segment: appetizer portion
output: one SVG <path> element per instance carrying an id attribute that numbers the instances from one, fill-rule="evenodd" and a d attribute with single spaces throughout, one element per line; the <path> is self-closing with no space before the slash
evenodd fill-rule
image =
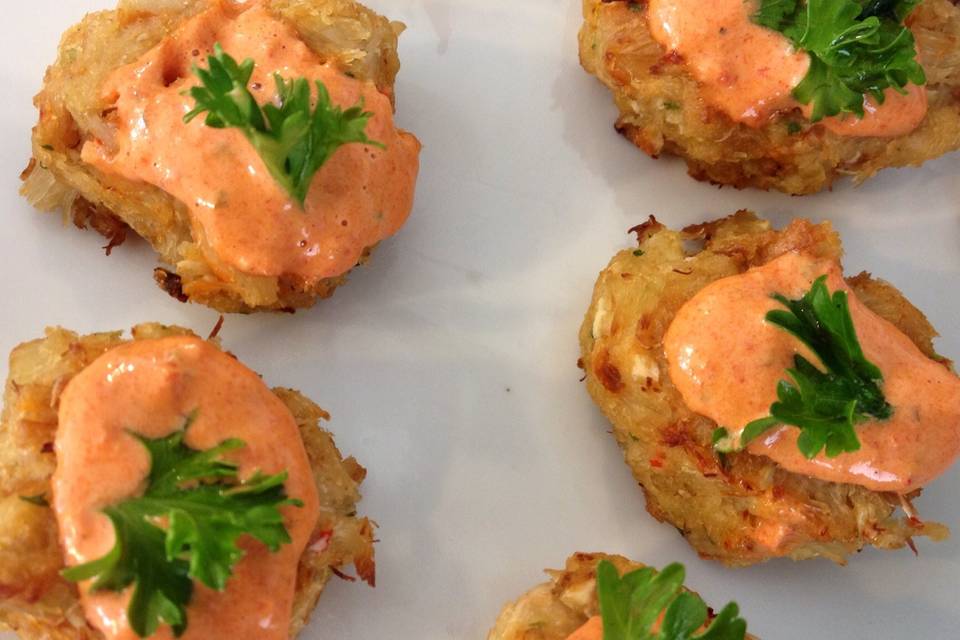
<path id="1" fill-rule="evenodd" d="M 960 51 L 960 9 L 950 0 L 720 0 L 706 4 L 693 0 L 583 0 L 585 21 L 579 39 L 581 65 L 611 89 L 620 112 L 615 128 L 653 158 L 665 153 L 683 157 L 692 177 L 722 185 L 775 189 L 793 194 L 810 194 L 829 187 L 836 179 L 850 174 L 858 183 L 887 167 L 917 165 L 960 147 Z"/>
<path id="2" fill-rule="evenodd" d="M 169 267 L 155 270 L 157 283 L 177 299 L 205 304 L 223 311 L 291 310 L 330 296 L 354 266 L 365 261 L 376 244 L 397 232 L 412 211 L 420 144 L 413 135 L 397 128 L 393 119 L 393 83 L 398 70 L 397 35 L 402 28 L 351 0 L 192 0 L 150 3 L 121 0 L 116 10 L 91 14 L 64 35 L 56 63 L 49 70 L 35 102 L 41 115 L 33 134 L 33 158 L 24 174 L 23 194 L 39 209 L 64 211 L 78 227 L 92 227 L 109 238 L 108 251 L 124 240 L 129 228 L 147 240 Z"/>
<path id="3" fill-rule="evenodd" d="M 589 392 L 611 422 L 627 462 L 646 495 L 648 511 L 659 520 L 672 523 L 702 556 L 738 566 L 783 556 L 798 559 L 822 556 L 843 564 L 846 555 L 869 545 L 889 550 L 913 544 L 912 537 L 946 538 L 946 527 L 921 520 L 911 501 L 960 455 L 960 381 L 949 362 L 933 350 L 936 333 L 924 316 L 893 286 L 866 273 L 843 278 L 840 239 L 829 224 L 798 219 L 779 232 L 747 211 L 675 232 L 652 219 L 636 228 L 640 247 L 618 253 L 600 275 L 580 333 L 581 359 Z"/>
<path id="4" fill-rule="evenodd" d="M 568 559 L 564 570 L 548 571 L 551 580 L 534 588 L 516 601 L 506 604 L 487 640 L 611 640 L 656 639 L 694 640 L 698 639 L 731 640 L 754 639 L 746 630 L 747 624 L 739 615 L 738 604 L 731 602 L 717 613 L 707 606 L 699 596 L 683 587 L 685 572 L 683 565 L 674 563 L 658 571 L 622 557 L 596 553 L 576 553 Z"/>
<path id="5" fill-rule="evenodd" d="M 27 639 L 238 638 L 292 638 L 304 627 L 328 579 L 349 564 L 372 586 L 375 580 L 372 522 L 355 514 L 365 470 L 352 458 L 342 458 L 330 434 L 317 425 L 329 415 L 295 390 L 266 387 L 257 375 L 217 345 L 180 328 L 147 324 L 134 327 L 132 340 L 124 340 L 119 332 L 81 336 L 63 329 L 48 329 L 45 338 L 20 345 L 11 354 L 0 435 L 0 625 Z"/>

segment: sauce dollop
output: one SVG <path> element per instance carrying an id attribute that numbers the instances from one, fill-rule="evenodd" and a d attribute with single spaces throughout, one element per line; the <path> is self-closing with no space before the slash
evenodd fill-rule
<path id="1" fill-rule="evenodd" d="M 187 415 L 197 410 L 197 418 L 185 435 L 188 447 L 206 450 L 229 438 L 241 438 L 247 445 L 227 455 L 238 465 L 241 479 L 259 470 L 269 475 L 287 470 L 286 492 L 304 503 L 302 508 L 288 506 L 281 509 L 292 540 L 273 554 L 264 545 L 246 536 L 240 540 L 246 555 L 237 565 L 222 594 L 195 583 L 194 596 L 188 608 L 188 626 L 184 640 L 206 640 L 212 638 L 287 640 L 298 564 L 319 514 L 318 495 L 307 456 L 292 414 L 252 371 L 212 345 L 191 336 L 129 342 L 105 353 L 70 381 L 61 395 L 56 443 L 57 466 L 53 479 L 53 502 L 67 564 L 73 565 L 99 558 L 112 548 L 115 538 L 111 522 L 100 509 L 139 494 L 149 471 L 149 457 L 144 446 L 129 434 L 129 430 L 156 439 L 183 428 Z M 131 591 L 90 593 L 87 582 L 81 585 L 81 598 L 87 619 L 110 640 L 133 640 L 138 637 L 129 626 L 125 612 Z M 174 637 L 165 625 L 151 638 L 166 639 Z"/>
<path id="2" fill-rule="evenodd" d="M 795 49 L 790 41 L 780 33 L 756 24 L 750 18 L 758 9 L 757 0 L 715 0 L 707 5 L 700 0 L 648 0 L 648 26 L 654 39 L 670 51 L 675 51 L 684 59 L 690 72 L 702 84 L 704 99 L 735 121 L 756 127 L 765 125 L 777 112 L 802 106 L 792 97 L 792 91 L 805 77 L 810 65 L 809 54 Z M 925 117 L 927 109 L 926 89 L 910 84 L 906 96 L 889 89 L 881 106 L 870 98 L 865 100 L 865 117 L 825 118 L 821 123 L 836 135 L 891 137 L 903 135 L 915 129 Z M 809 107 L 804 107 L 805 112 L 809 117 Z"/>
<path id="3" fill-rule="evenodd" d="M 357 264 L 364 249 L 397 232 L 412 210 L 420 144 L 415 137 L 394 127 L 391 101 L 370 82 L 362 82 L 321 61 L 288 24 L 276 18 L 258 2 L 236 5 L 221 2 L 191 19 L 139 59 L 113 72 L 101 90 L 115 104 L 116 139 L 88 141 L 83 147 L 82 159 L 103 171 L 155 185 L 187 205 L 196 235 L 201 235 L 217 259 L 246 274 L 277 277 L 291 274 L 309 283 L 343 274 Z M 205 125 L 203 116 L 185 125 L 182 117 L 196 105 L 186 92 L 200 81 L 190 72 L 194 64 L 206 67 L 206 57 L 217 43 L 238 62 L 250 57 L 257 63 L 249 85 L 259 104 L 277 100 L 273 75 L 308 78 L 315 96 L 314 80 L 323 81 L 334 103 L 345 110 L 363 100 L 364 109 L 374 114 L 366 127 L 367 136 L 386 145 L 386 150 L 353 143 L 337 149 L 314 177 L 303 211 L 275 182 L 252 146 L 238 129 L 215 129 Z"/>
<path id="4" fill-rule="evenodd" d="M 750 19 L 751 3 L 743 0 L 716 0 L 707 5 L 697 0 L 650 0 L 648 7 L 649 27 L 654 38 L 669 50 L 679 53 L 696 79 L 702 83 L 705 98 L 736 121 L 760 127 L 774 112 L 795 106 L 791 92 L 807 73 L 810 64 L 808 55 L 795 50 L 790 42 L 779 33 L 755 24 Z"/>
<path id="5" fill-rule="evenodd" d="M 748 422 L 769 415 L 770 406 L 776 399 L 776 387 L 798 352 L 816 365 L 820 362 L 797 338 L 765 320 L 767 311 L 783 307 L 770 296 L 778 292 L 792 299 L 800 298 L 819 276 L 826 274 L 828 289 L 847 291 L 851 315 L 863 352 L 883 372 L 882 390 L 895 412 L 889 420 L 864 422 L 855 428 L 862 448 L 830 459 L 823 452 L 808 461 L 797 447 L 798 427 L 779 426 L 748 444 L 747 452 L 768 457 L 787 470 L 828 481 L 858 484 L 873 490 L 905 493 L 917 489 L 945 471 L 960 452 L 960 379 L 943 365 L 926 357 L 904 333 L 866 307 L 845 284 L 838 263 L 792 251 L 758 268 L 711 283 L 681 307 L 663 338 L 672 380 L 689 408 L 738 434 Z"/>

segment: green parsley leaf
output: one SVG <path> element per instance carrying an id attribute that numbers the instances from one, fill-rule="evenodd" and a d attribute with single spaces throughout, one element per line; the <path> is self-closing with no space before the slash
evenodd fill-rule
<path id="1" fill-rule="evenodd" d="M 793 368 L 786 370 L 792 381 L 782 380 L 777 389 L 778 400 L 771 405 L 770 416 L 749 423 L 740 437 L 744 445 L 779 423 L 801 428 L 797 445 L 806 458 L 812 458 L 825 449 L 828 457 L 859 450 L 860 444 L 854 426 L 871 418 L 886 420 L 894 413 L 879 386 L 883 379 L 882 371 L 864 356 L 850 315 L 846 293 L 838 290 L 831 295 L 826 285 L 826 276 L 821 276 L 800 300 L 789 300 L 778 294 L 773 297 L 788 309 L 768 311 L 766 320 L 791 333 L 812 350 L 826 370 L 821 370 L 801 355 L 795 355 Z"/>
<path id="2" fill-rule="evenodd" d="M 363 110 L 363 101 L 345 111 L 332 103 L 328 91 L 322 82 L 316 80 L 317 96 L 316 107 L 311 111 L 311 88 L 306 78 L 288 80 L 274 73 L 279 106 L 270 103 L 260 106 L 247 86 L 256 65 L 251 58 L 239 64 L 216 43 L 213 55 L 208 57 L 208 70 L 195 66 L 193 70 L 202 83 L 189 89 L 189 95 L 196 101 L 196 107 L 183 117 L 186 124 L 206 112 L 205 125 L 215 128 L 238 128 L 254 147 L 271 175 L 302 208 L 314 175 L 339 147 L 351 143 L 360 143 L 384 149 L 384 145 L 367 137 L 365 129 L 373 114 Z"/>
<path id="3" fill-rule="evenodd" d="M 46 494 L 42 493 L 41 494 L 28 496 L 18 496 L 21 500 L 30 504 L 41 507 L 49 507 L 49 503 L 46 497 Z"/>
<path id="4" fill-rule="evenodd" d="M 771 416 L 752 421 L 746 425 L 741 435 L 741 444 L 746 444 L 771 428 L 778 425 L 779 421 Z"/>
<path id="5" fill-rule="evenodd" d="M 715 450 L 721 454 L 729 453 L 736 450 L 736 440 L 731 435 L 727 429 L 723 427 L 717 427 L 712 434 L 712 445 Z"/>
<path id="6" fill-rule="evenodd" d="M 241 536 L 250 535 L 274 551 L 291 540 L 279 508 L 285 505 L 303 506 L 301 502 L 287 497 L 284 488 L 287 472 L 267 477 L 259 472 L 245 481 L 239 481 L 236 465 L 222 458 L 223 454 L 245 446 L 242 440 L 230 439 L 205 452 L 191 449 L 182 443 L 186 432 L 195 417 L 194 413 L 183 429 L 163 438 L 151 439 L 130 433 L 150 452 L 151 468 L 143 495 L 108 506 L 103 511 L 113 523 L 116 540 L 114 547 L 103 557 L 65 570 L 62 575 L 69 580 L 77 581 L 95 578 L 91 591 L 121 591 L 133 584 L 133 591 L 127 612 L 131 627 L 141 638 L 151 636 L 162 622 L 169 625 L 178 638 L 187 628 L 187 608 L 192 596 L 194 579 L 217 591 L 224 590 L 233 567 L 244 555 L 236 543 Z"/>
<path id="7" fill-rule="evenodd" d="M 643 568 L 620 576 L 615 566 L 606 559 L 597 564 L 597 589 L 603 626 L 603 640 L 743 640 L 746 633 L 746 623 L 739 615 L 738 605 L 730 602 L 713 620 L 704 632 L 694 635 L 708 620 L 708 608 L 699 596 L 683 590 L 682 586 L 685 575 L 684 566 L 678 563 L 671 564 L 658 573 L 653 568 Z M 651 630 L 663 611 L 663 620 L 658 631 Z"/>
<path id="8" fill-rule="evenodd" d="M 784 34 L 797 48 L 809 52 L 811 63 L 807 76 L 793 89 L 793 95 L 801 104 L 813 104 L 811 119 L 814 123 L 826 117 L 849 112 L 863 118 L 865 96 L 871 96 L 881 105 L 885 98 L 884 90 L 891 88 L 905 94 L 907 84 L 922 85 L 926 82 L 925 72 L 918 62 L 914 36 L 902 22 L 916 6 L 920 0 L 763 0 L 753 19 L 756 23 Z"/>
<path id="9" fill-rule="evenodd" d="M 798 0 L 764 0 L 753 17 L 754 22 L 770 29 L 781 31 L 797 11 Z"/>

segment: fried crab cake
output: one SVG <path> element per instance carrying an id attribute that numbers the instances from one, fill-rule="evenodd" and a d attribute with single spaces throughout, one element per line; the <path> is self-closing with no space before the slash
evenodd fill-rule
<path id="1" fill-rule="evenodd" d="M 951 0 L 924 0 L 903 21 L 915 39 L 916 60 L 922 68 L 916 79 L 926 78 L 923 86 L 905 85 L 905 95 L 887 88 L 884 104 L 878 107 L 874 98 L 866 98 L 862 122 L 854 114 L 811 122 L 810 102 L 801 106 L 790 91 L 804 79 L 811 63 L 806 51 L 798 51 L 787 37 L 750 20 L 761 4 L 757 1 L 725 0 L 705 5 L 695 0 L 583 0 L 584 23 L 578 40 L 582 66 L 611 90 L 620 113 L 615 129 L 652 157 L 668 154 L 683 157 L 693 178 L 723 185 L 775 189 L 792 194 L 811 194 L 831 186 L 836 179 L 849 174 L 858 184 L 886 167 L 916 166 L 960 147 L 960 9 Z M 819 23 L 830 24 L 835 15 Z"/>
<path id="2" fill-rule="evenodd" d="M 155 281 L 172 296 L 229 312 L 301 309 L 331 295 L 355 265 L 365 262 L 376 244 L 398 231 L 412 209 L 420 145 L 415 136 L 394 126 L 394 80 L 399 68 L 396 39 L 403 28 L 352 0 L 184 0 L 180 3 L 121 0 L 116 10 L 93 13 L 64 34 L 56 61 L 49 69 L 35 103 L 41 115 L 32 135 L 33 157 L 23 175 L 22 193 L 41 210 L 61 210 L 80 228 L 93 228 L 108 238 L 107 251 L 123 241 L 130 229 L 147 240 L 167 266 L 155 269 Z M 257 108 L 282 103 L 288 119 L 302 113 L 300 124 L 273 125 L 268 112 L 250 108 L 247 97 Z M 306 79 L 286 95 L 276 83 L 281 78 L 287 83 Z M 214 94 L 201 101 L 196 91 L 205 87 Z M 224 82 L 235 89 L 221 97 Z M 199 79 L 208 70 L 213 80 Z M 184 114 L 199 108 L 191 120 Z M 252 70 L 241 64 L 252 59 Z"/>
<path id="3" fill-rule="evenodd" d="M 95 365 L 102 355 L 166 340 L 198 341 L 204 348 L 217 349 L 216 343 L 199 341 L 186 329 L 145 323 L 132 329 L 132 340 L 123 339 L 120 332 L 79 335 L 60 328 L 48 329 L 44 338 L 19 345 L 11 354 L 0 435 L 0 627 L 16 632 L 25 640 L 93 640 L 107 637 L 87 620 L 77 586 L 60 575 L 65 563 L 60 541 L 70 547 L 69 536 L 58 526 L 59 506 L 69 492 L 83 490 L 78 486 L 53 489 L 57 474 L 63 473 L 58 462 L 66 435 L 58 430 L 71 381 Z M 281 628 L 282 637 L 294 637 L 303 629 L 331 574 L 347 577 L 340 571 L 352 562 L 359 577 L 373 586 L 375 574 L 372 522 L 357 516 L 358 487 L 367 472 L 352 458 L 343 458 L 335 446 L 331 434 L 317 425 L 330 416 L 298 391 L 276 387 L 270 400 L 295 421 L 290 426 L 302 441 L 306 457 L 307 482 L 316 487 L 316 525 L 307 524 L 306 545 L 298 559 L 294 557 L 291 577 L 295 584 L 289 613 L 289 631 Z M 109 476 L 101 461 L 87 472 L 93 485 L 84 489 L 96 494 Z M 264 594 L 245 599 L 247 611 L 257 611 Z M 203 615 L 191 604 L 190 621 Z M 265 581 L 270 571 L 260 571 L 255 579 Z M 242 542 L 247 555 L 256 555 L 256 550 Z M 196 637 L 188 626 L 186 637 Z M 244 560 L 234 569 L 236 578 Z M 234 587 L 228 581 L 226 595 Z"/>
<path id="4" fill-rule="evenodd" d="M 642 564 L 633 562 L 621 556 L 581 552 L 573 555 L 567 560 L 565 569 L 548 571 L 551 580 L 536 587 L 514 602 L 507 604 L 503 609 L 494 627 L 488 635 L 488 640 L 599 640 L 602 636 L 602 626 L 597 591 L 597 565 L 605 561 L 611 563 L 621 575 L 644 568 Z M 745 639 L 753 640 L 754 636 L 747 634 Z"/>
<path id="5" fill-rule="evenodd" d="M 674 232 L 652 219 L 636 228 L 640 248 L 620 251 L 600 274 L 580 333 L 581 361 L 590 395 L 613 424 L 615 437 L 645 494 L 647 510 L 657 519 L 674 525 L 702 557 L 739 567 L 778 557 L 801 559 L 821 556 L 843 564 L 847 555 L 869 545 L 888 550 L 910 545 L 917 535 L 942 541 L 949 533 L 943 525 L 921 521 L 911 505 L 921 486 L 952 463 L 958 448 L 956 378 L 948 361 L 935 353 L 932 341 L 937 334 L 924 316 L 893 286 L 866 273 L 843 280 L 839 265 L 841 241 L 828 222 L 817 224 L 799 218 L 779 232 L 748 212 Z M 769 411 L 795 355 L 805 352 L 798 339 L 767 321 L 763 310 L 778 308 L 772 293 L 798 297 L 820 273 L 829 274 L 829 289 L 846 291 L 864 351 L 886 378 L 881 385 L 894 409 L 888 420 L 858 421 L 853 437 L 859 447 L 801 456 L 796 427 L 782 425 L 743 447 L 746 437 L 723 453 L 715 445 L 720 429 L 741 429 L 743 422 L 714 410 L 722 406 L 750 420 Z M 776 269 L 795 283 L 782 289 L 747 288 L 746 283 L 762 282 Z M 906 364 L 892 366 L 890 358 L 902 355 Z M 701 358 L 711 346 L 713 360 Z M 943 396 L 929 396 L 936 386 Z"/>

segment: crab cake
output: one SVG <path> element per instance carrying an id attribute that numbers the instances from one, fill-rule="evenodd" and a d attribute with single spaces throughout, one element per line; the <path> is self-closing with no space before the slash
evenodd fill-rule
<path id="1" fill-rule="evenodd" d="M 394 80 L 399 68 L 396 39 L 403 28 L 352 0 L 184 0 L 180 2 L 121 0 L 115 10 L 92 13 L 64 34 L 56 61 L 49 69 L 35 103 L 41 115 L 32 135 L 32 155 L 21 192 L 40 210 L 61 210 L 80 228 L 93 228 L 108 238 L 107 253 L 132 230 L 150 243 L 166 266 L 154 270 L 155 281 L 172 296 L 230 312 L 301 309 L 331 295 L 355 265 L 365 262 L 376 244 L 397 232 L 412 210 L 420 146 L 415 136 L 394 126 Z"/>
<path id="2" fill-rule="evenodd" d="M 845 51 L 809 52 L 789 38 L 789 18 L 779 25 L 774 17 L 764 19 L 771 28 L 758 24 L 757 10 L 771 2 L 726 0 L 704 4 L 696 0 L 583 0 L 585 22 L 578 38 L 582 66 L 611 90 L 620 113 L 615 129 L 653 158 L 666 153 L 683 157 L 693 178 L 722 185 L 775 189 L 792 194 L 810 194 L 829 187 L 838 178 L 849 174 L 858 184 L 886 167 L 915 166 L 960 147 L 960 9 L 951 0 L 924 0 L 904 18 L 899 15 L 914 3 L 879 3 L 887 13 L 879 32 L 897 34 L 905 52 L 896 57 L 901 67 L 889 74 L 911 78 L 901 86 L 874 92 L 839 84 L 827 86 L 821 75 L 831 71 L 821 60 Z M 879 53 L 855 51 L 857 59 L 867 58 L 866 64 L 894 64 Z M 833 14 L 817 22 L 819 26 L 835 24 Z M 791 1 L 778 6 L 796 5 L 801 13 L 806 7 Z M 865 9 L 854 28 L 864 26 Z M 830 43 L 833 35 L 821 34 Z M 886 75 L 879 86 L 888 86 Z"/>
<path id="3" fill-rule="evenodd" d="M 197 637 L 212 622 L 229 637 L 285 638 L 296 636 L 306 623 L 328 579 L 352 563 L 359 577 L 373 586 L 375 573 L 372 522 L 356 515 L 358 487 L 367 472 L 352 458 L 342 458 L 330 434 L 317 425 L 330 416 L 303 395 L 291 389 L 267 389 L 256 375 L 211 341 L 200 340 L 187 330 L 155 324 L 134 326 L 130 341 L 117 332 L 81 336 L 61 328 L 48 329 L 44 338 L 19 345 L 11 355 L 0 434 L 0 625 L 26 639 L 70 640 L 121 637 L 102 631 L 116 613 L 122 631 L 127 615 L 117 610 L 119 594 L 108 591 L 91 592 L 86 581 L 77 585 L 63 578 L 62 569 L 109 549 L 109 543 L 91 551 L 90 540 L 103 537 L 106 518 L 98 511 L 138 486 L 148 463 L 139 443 L 125 433 L 108 435 L 110 414 L 124 413 L 122 424 L 144 438 L 169 434 L 171 410 L 177 402 L 192 402 L 183 438 L 188 446 L 204 450 L 224 439 L 218 424 L 229 429 L 232 440 L 220 444 L 238 450 L 228 455 L 248 481 L 251 469 L 274 474 L 273 457 L 284 461 L 284 488 L 303 505 L 280 507 L 291 539 L 274 553 L 250 538 L 238 541 L 244 553 L 222 593 L 197 583 L 190 601 L 186 638 Z M 156 637 L 169 637 L 169 629 L 161 627 Z M 218 544 L 229 537 L 229 529 L 223 529 Z M 247 628 L 255 616 L 256 636 Z"/>
<path id="4" fill-rule="evenodd" d="M 923 485 L 947 468 L 960 450 L 960 384 L 949 362 L 934 352 L 932 325 L 893 286 L 866 273 L 843 280 L 840 269 L 841 243 L 830 224 L 798 219 L 779 232 L 748 212 L 673 232 L 653 219 L 636 228 L 640 248 L 619 252 L 600 275 L 580 333 L 581 361 L 589 393 L 612 423 L 617 440 L 655 518 L 674 525 L 702 557 L 733 565 L 747 565 L 782 556 L 798 559 L 822 556 L 843 564 L 846 555 L 869 545 L 889 550 L 911 544 L 916 535 L 941 540 L 949 534 L 943 525 L 921 521 L 911 504 Z M 841 293 L 856 333 L 846 354 L 861 354 L 852 368 L 869 374 L 854 380 L 828 351 L 810 349 L 770 317 L 807 304 L 809 290 L 835 296 L 819 310 L 828 313 Z M 801 334 L 825 335 L 827 320 L 802 310 Z M 849 383 L 879 393 L 877 407 L 867 407 L 856 394 L 848 404 Z M 787 407 L 805 418 L 799 424 L 783 414 Z"/>
<path id="5" fill-rule="evenodd" d="M 605 562 L 612 564 L 621 576 L 645 568 L 642 564 L 633 562 L 621 556 L 580 552 L 567 559 L 565 570 L 548 571 L 551 580 L 536 587 L 514 602 L 507 604 L 503 609 L 494 627 L 488 635 L 488 640 L 600 640 L 602 630 L 597 590 L 597 568 L 600 563 Z M 748 634 L 744 637 L 751 640 L 755 637 Z"/>

